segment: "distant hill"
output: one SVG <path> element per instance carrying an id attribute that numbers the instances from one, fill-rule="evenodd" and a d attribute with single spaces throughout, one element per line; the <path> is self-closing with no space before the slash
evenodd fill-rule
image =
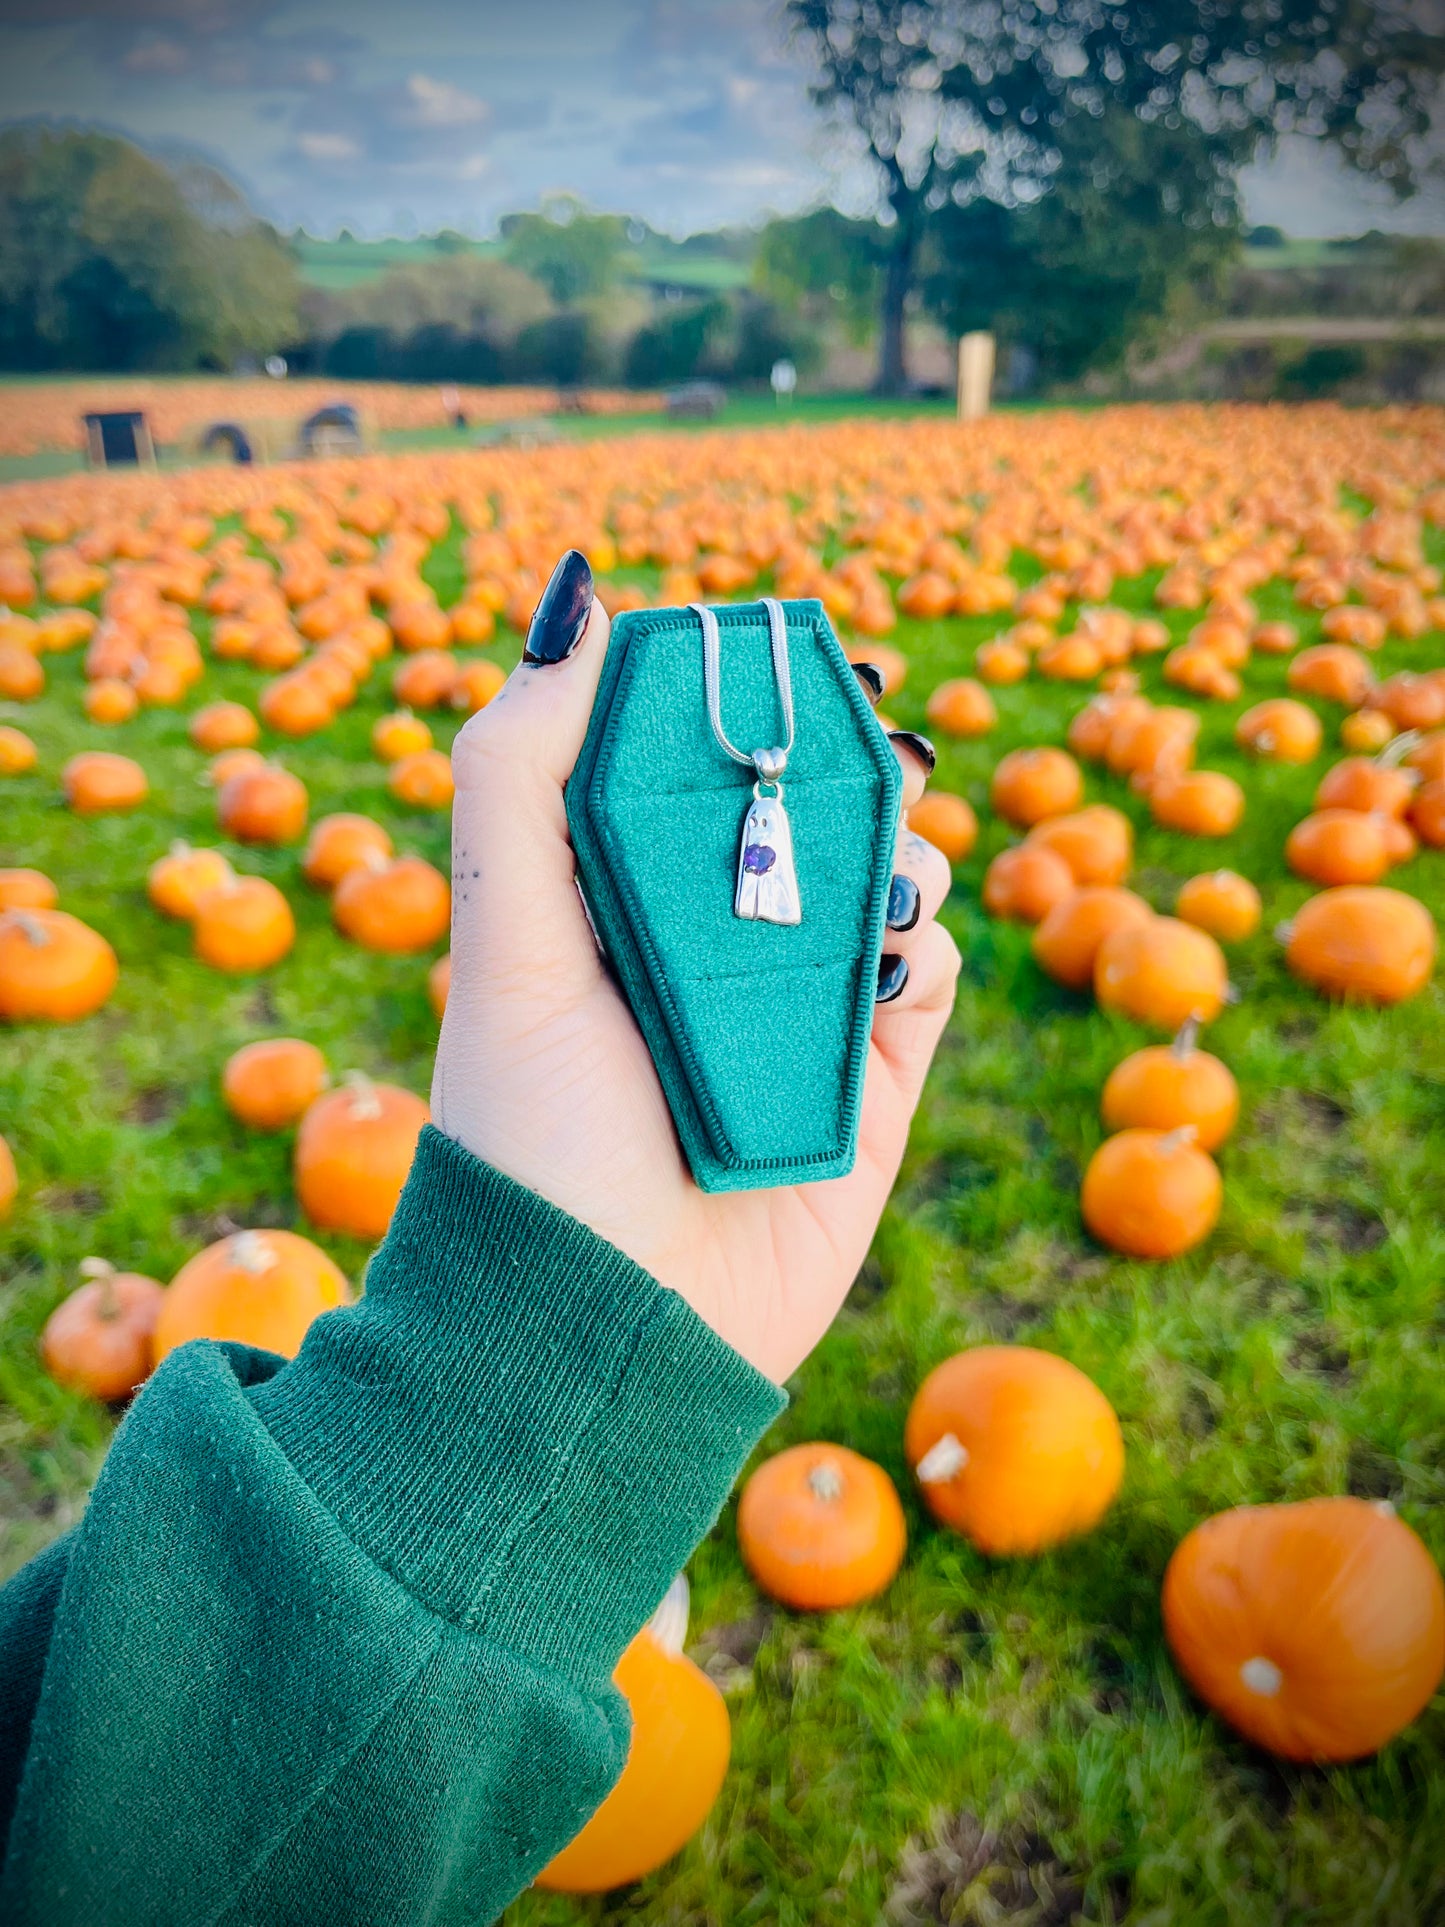
<path id="1" fill-rule="evenodd" d="M 290 239 L 305 284 L 331 292 L 340 292 L 363 284 L 400 265 L 415 265 L 457 254 L 498 257 L 504 249 L 500 240 L 479 241 L 450 232 L 407 239 L 361 240 L 345 232 L 333 239 L 321 239 L 300 231 Z M 624 277 L 659 294 L 673 288 L 684 294 L 717 294 L 747 285 L 755 236 L 727 232 L 691 237 L 682 243 L 649 232 L 625 258 Z"/>

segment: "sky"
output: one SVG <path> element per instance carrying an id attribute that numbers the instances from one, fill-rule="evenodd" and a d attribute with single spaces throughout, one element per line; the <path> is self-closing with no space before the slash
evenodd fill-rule
<path id="1" fill-rule="evenodd" d="M 221 165 L 278 226 L 374 235 L 433 231 L 445 226 L 484 236 L 502 214 L 569 191 L 595 207 L 634 214 L 673 234 L 753 221 L 829 199 L 855 213 L 867 212 L 872 177 L 808 103 L 805 76 L 779 27 L 775 0 L 297 0 L 0 0 L 0 123 L 39 117 L 103 126 L 159 150 L 196 152 Z M 1248 217 L 1305 237 L 1355 233 L 1374 225 L 1445 235 L 1445 200 L 1438 189 L 1401 208 L 1304 142 L 1244 177 Z"/>

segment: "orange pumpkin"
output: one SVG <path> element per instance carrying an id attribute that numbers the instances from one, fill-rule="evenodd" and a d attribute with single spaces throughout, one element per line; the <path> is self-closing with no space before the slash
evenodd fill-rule
<path id="1" fill-rule="evenodd" d="M 936 1518 L 994 1557 L 1034 1554 L 1096 1526 L 1116 1496 L 1124 1471 L 1124 1447 L 1118 1422 L 1106 1398 L 1086 1375 L 1062 1357 L 1025 1346 L 986 1345 L 959 1352 L 934 1369 L 919 1388 L 907 1416 L 903 1446 L 926 1505 Z"/>
<path id="2" fill-rule="evenodd" d="M 1410 824 L 1421 841 L 1434 848 L 1445 847 L 1445 779 L 1435 778 L 1423 783 L 1413 799 L 1410 812 Z"/>
<path id="3" fill-rule="evenodd" d="M 68 806 L 79 815 L 91 815 L 131 809 L 143 802 L 148 794 L 148 780 L 142 767 L 132 759 L 112 752 L 86 751 L 72 757 L 63 767 L 61 776 Z"/>
<path id="4" fill-rule="evenodd" d="M 1150 708 L 1146 713 L 1125 712 L 1110 733 L 1104 758 L 1111 774 L 1149 777 L 1163 772 L 1185 770 L 1193 763 L 1199 719 L 1194 712 L 1180 707 L 1165 705 Z"/>
<path id="5" fill-rule="evenodd" d="M 1341 1495 L 1278 1505 L 1240 1507 L 1203 1521 L 1179 1544 L 1166 1571 L 1161 1599 L 1166 1637 L 1179 1670 L 1203 1700 L 1254 1744 L 1288 1760 L 1322 1763 L 1356 1760 L 1377 1751 L 1425 1709 L 1445 1672 L 1445 1586 L 1428 1550 L 1388 1505 Z"/>
<path id="6" fill-rule="evenodd" d="M 416 808 L 438 810 L 450 807 L 455 788 L 449 755 L 437 749 L 427 749 L 410 753 L 396 760 L 391 766 L 387 782 L 388 789 L 397 800 Z"/>
<path id="7" fill-rule="evenodd" d="M 285 1230 L 242 1230 L 204 1249 L 181 1268 L 165 1291 L 152 1338 L 152 1355 L 157 1365 L 176 1347 L 195 1339 L 230 1340 L 293 1358 L 314 1318 L 350 1301 L 347 1280 L 329 1257 L 308 1239 Z"/>
<path id="8" fill-rule="evenodd" d="M 1413 774 L 1389 762 L 1362 757 L 1350 757 L 1333 766 L 1322 779 L 1315 796 L 1316 810 L 1345 809 L 1368 813 L 1377 812 L 1402 818 L 1409 808 L 1415 787 Z"/>
<path id="9" fill-rule="evenodd" d="M 978 823 L 972 808 L 963 797 L 946 791 L 932 791 L 924 796 L 906 812 L 906 821 L 909 828 L 937 848 L 952 862 L 960 862 L 969 855 L 977 839 Z"/>
<path id="10" fill-rule="evenodd" d="M 40 662 L 28 648 L 14 644 L 0 644 L 0 698 L 20 702 L 33 701 L 43 694 L 46 683 L 45 672 Z"/>
<path id="11" fill-rule="evenodd" d="M 718 1687 L 683 1653 L 687 1615 L 687 1582 L 678 1579 L 650 1622 L 625 1650 L 612 1677 L 632 1716 L 627 1763 L 617 1783 L 577 1836 L 537 1875 L 537 1887 L 561 1893 L 600 1893 L 638 1881 L 673 1857 L 703 1825 L 721 1790 L 730 1754 L 730 1722 Z"/>
<path id="12" fill-rule="evenodd" d="M 1408 747 L 1403 758 L 1404 764 L 1416 773 L 1422 783 L 1445 778 L 1445 731 L 1436 731 L 1426 735 Z"/>
<path id="13" fill-rule="evenodd" d="M 263 1039 L 241 1047 L 228 1059 L 222 1074 L 222 1097 L 228 1109 L 241 1122 L 256 1130 L 275 1131 L 296 1123 L 327 1086 L 328 1076 L 325 1058 L 314 1044 L 295 1038 Z"/>
<path id="14" fill-rule="evenodd" d="M 1349 645 L 1325 643 L 1302 650 L 1291 662 L 1287 674 L 1288 688 L 1300 694 L 1308 694 L 1353 708 L 1364 702 L 1373 685 L 1373 670 L 1367 658 Z"/>
<path id="15" fill-rule="evenodd" d="M 262 753 L 251 747 L 241 746 L 216 754 L 208 767 L 205 780 L 219 791 L 236 776 L 247 774 L 270 767 Z"/>
<path id="16" fill-rule="evenodd" d="M 10 725 L 0 724 L 0 775 L 10 776 L 28 773 L 37 765 L 38 752 L 34 743 L 24 732 Z"/>
<path id="17" fill-rule="evenodd" d="M 1199 1022 L 1211 1022 L 1223 1007 L 1228 995 L 1227 965 L 1217 942 L 1207 933 L 1177 918 L 1158 916 L 1113 930 L 1102 941 L 1095 957 L 1094 988 L 1100 1005 L 1159 1028 L 1175 1030 L 1191 1018 Z"/>
<path id="18" fill-rule="evenodd" d="M 1047 819 L 1077 809 L 1082 797 L 1082 778 L 1078 765 L 1066 751 L 1049 746 L 1012 751 L 995 767 L 990 788 L 990 803 L 996 814 L 1019 827 L 1029 828 Z"/>
<path id="19" fill-rule="evenodd" d="M 58 901 L 58 890 L 53 881 L 41 871 L 28 868 L 0 869 L 0 911 L 11 909 L 51 909 Z"/>
<path id="20" fill-rule="evenodd" d="M 1076 890 L 1074 877 L 1064 860 L 1051 849 L 1026 843 L 1001 851 L 989 865 L 983 881 L 982 902 L 989 915 L 1034 925 Z"/>
<path id="21" fill-rule="evenodd" d="M 374 725 L 371 734 L 371 743 L 374 754 L 383 762 L 393 763 L 408 755 L 430 748 L 432 744 L 432 732 L 428 725 L 409 710 L 404 709 L 381 717 Z"/>
<path id="22" fill-rule="evenodd" d="M 1192 1019 L 1183 1024 L 1171 1045 L 1150 1046 L 1130 1054 L 1115 1067 L 1105 1084 L 1101 1099 L 1101 1117 L 1107 1132 L 1137 1127 L 1166 1132 L 1192 1125 L 1199 1148 L 1211 1152 L 1227 1139 L 1238 1118 L 1239 1092 L 1233 1075 L 1217 1057 L 1196 1047 L 1197 1026 Z"/>
<path id="23" fill-rule="evenodd" d="M 873 1462 L 841 1446 L 815 1442 L 783 1450 L 760 1466 L 744 1485 L 737 1516 L 739 1551 L 760 1589 L 794 1609 L 826 1610 L 854 1604 L 879 1593 L 890 1583 L 903 1558 L 907 1531 L 899 1498 L 885 1472 Z"/>
<path id="24" fill-rule="evenodd" d="M 1240 715 L 1235 727 L 1235 739 L 1239 746 L 1257 755 L 1279 762 L 1300 763 L 1309 761 L 1319 754 L 1323 738 L 1322 726 L 1314 712 L 1301 703 L 1288 698 L 1273 698 L 1255 705 Z"/>
<path id="25" fill-rule="evenodd" d="M 1388 745 L 1396 734 L 1394 722 L 1378 709 L 1362 708 L 1345 717 L 1340 726 L 1339 737 L 1342 746 L 1350 751 L 1366 753 L 1377 752 Z"/>
<path id="26" fill-rule="evenodd" d="M 1445 688 L 1431 676 L 1421 676 L 1402 671 L 1371 690 L 1370 703 L 1389 716 L 1397 730 L 1430 730 L 1445 721 Z"/>
<path id="27" fill-rule="evenodd" d="M 1153 706 L 1144 698 L 1132 692 L 1095 696 L 1079 710 L 1070 722 L 1066 737 L 1069 749 L 1087 761 L 1104 761 L 1112 732 L 1126 721 L 1137 722 L 1150 714 Z"/>
<path id="28" fill-rule="evenodd" d="M 154 907 L 166 915 L 188 921 L 194 918 L 200 899 L 211 891 L 228 886 L 234 879 L 233 867 L 221 852 L 213 849 L 194 849 L 183 841 L 175 841 L 167 853 L 150 866 L 147 879 L 147 894 Z"/>
<path id="29" fill-rule="evenodd" d="M 1129 890 L 1108 886 L 1090 886 L 1078 889 L 1048 912 L 1034 932 L 1031 951 L 1040 968 L 1056 981 L 1072 989 L 1083 989 L 1092 982 L 1096 955 L 1107 936 L 1118 928 L 1151 920 L 1154 914 L 1147 903 Z"/>
<path id="30" fill-rule="evenodd" d="M 427 974 L 427 995 L 436 1018 L 439 1023 L 444 1015 L 449 994 L 451 975 L 451 956 L 449 951 L 433 963 Z"/>
<path id="31" fill-rule="evenodd" d="M 188 727 L 188 734 L 193 744 L 206 753 L 213 754 L 231 748 L 251 746 L 259 739 L 260 727 L 257 718 L 244 704 L 232 701 L 218 701 L 205 706 L 192 717 Z"/>
<path id="32" fill-rule="evenodd" d="M 242 875 L 203 896 L 196 905 L 192 921 L 196 956 L 214 968 L 237 974 L 269 968 L 288 954 L 295 942 L 295 920 L 284 894 L 266 878 Z"/>
<path id="33" fill-rule="evenodd" d="M 1437 937 L 1431 915 L 1419 901 L 1400 891 L 1380 886 L 1348 886 L 1328 889 L 1307 900 L 1293 919 L 1287 937 L 1286 962 L 1295 975 L 1328 995 L 1384 1004 L 1399 1002 L 1418 993 L 1429 980 L 1434 964 Z"/>
<path id="34" fill-rule="evenodd" d="M 1160 826 L 1190 835 L 1220 837 L 1230 834 L 1244 817 L 1245 797 L 1240 785 L 1222 772 L 1190 770 L 1167 770 L 1153 777 L 1148 793 L 1151 814 Z"/>
<path id="35" fill-rule="evenodd" d="M 87 1281 L 74 1291 L 52 1312 L 41 1333 L 40 1350 L 45 1368 L 58 1383 L 102 1401 L 113 1402 L 129 1397 L 147 1376 L 151 1366 L 151 1340 L 164 1292 L 159 1282 L 142 1274 L 118 1272 L 103 1259 L 82 1260 L 81 1271 Z"/>
<path id="36" fill-rule="evenodd" d="M 440 707 L 450 702 L 455 685 L 459 666 L 456 657 L 444 650 L 428 648 L 418 652 L 399 665 L 392 678 L 392 692 L 398 702 L 410 708 Z"/>
<path id="37" fill-rule="evenodd" d="M 451 900 L 448 881 L 432 866 L 419 857 L 402 857 L 391 863 L 365 863 L 344 874 L 333 896 L 333 918 L 338 931 L 369 950 L 404 953 L 425 949 L 446 935 L 450 922 Z"/>
<path id="38" fill-rule="evenodd" d="M 1065 861 L 1078 885 L 1111 885 L 1121 883 L 1130 869 L 1133 853 L 1133 830 L 1128 818 L 1110 805 L 1098 804 L 1044 820 L 1029 833 L 1029 844 L 1051 850 Z"/>
<path id="39" fill-rule="evenodd" d="M 507 680 L 505 671 L 496 663 L 485 659 L 466 663 L 459 668 L 450 698 L 453 707 L 474 715 L 494 699 Z"/>
<path id="40" fill-rule="evenodd" d="M 1081 1210 L 1087 1228 L 1101 1243 L 1135 1258 L 1162 1259 L 1180 1255 L 1204 1240 L 1217 1222 L 1222 1202 L 1222 1182 L 1213 1160 L 1195 1144 L 1193 1127 L 1187 1126 L 1167 1132 L 1140 1128 L 1125 1129 L 1106 1139 L 1096 1150 L 1086 1170 L 1081 1191 Z"/>
<path id="41" fill-rule="evenodd" d="M 114 950 L 104 938 L 78 919 L 57 909 L 6 909 L 0 916 L 0 1020 L 11 1022 L 34 1021 L 73 1022 L 90 1014 L 106 1002 L 120 974 Z"/>
<path id="42" fill-rule="evenodd" d="M 975 665 L 978 677 L 983 683 L 1004 686 L 1017 683 L 1027 676 L 1029 668 L 1029 656 L 1024 648 L 1002 637 L 980 645 L 975 654 Z"/>
<path id="43" fill-rule="evenodd" d="M 318 1097 L 303 1116 L 296 1141 L 294 1167 L 296 1191 L 303 1210 L 315 1225 L 376 1241 L 385 1234 L 412 1163 L 420 1131 L 430 1118 L 427 1104 L 399 1086 L 373 1082 L 353 1072 L 343 1087 Z"/>
<path id="44" fill-rule="evenodd" d="M 992 699 L 981 682 L 966 677 L 939 684 L 929 698 L 925 712 L 928 722 L 944 734 L 961 738 L 970 738 L 986 734 L 997 724 L 997 713 Z"/>
<path id="45" fill-rule="evenodd" d="M 1285 859 L 1295 874 L 1322 885 L 1372 884 L 1380 879 L 1391 866 L 1390 846 L 1385 835 L 1385 818 L 1349 809 L 1321 809 L 1302 819 L 1292 830 L 1285 844 Z"/>
<path id="46" fill-rule="evenodd" d="M 1202 929 L 1221 942 L 1237 942 L 1247 939 L 1258 926 L 1262 912 L 1261 896 L 1252 882 L 1233 871 L 1222 869 L 1192 877 L 1181 887 L 1175 905 L 1176 915 L 1184 921 Z"/>
<path id="47" fill-rule="evenodd" d="M 305 786 L 298 776 L 272 763 L 230 776 L 221 787 L 218 798 L 219 821 L 226 834 L 241 842 L 259 845 L 281 845 L 298 840 L 305 831 L 309 802 Z"/>
<path id="48" fill-rule="evenodd" d="M 384 863 L 392 856 L 393 846 L 390 836 L 381 825 L 365 815 L 341 811 L 319 819 L 313 827 L 302 860 L 302 871 L 308 881 L 322 890 L 333 889 L 349 871 L 372 862 L 373 857 Z"/>
<path id="49" fill-rule="evenodd" d="M 84 710 L 90 721 L 111 727 L 128 721 L 137 713 L 140 705 L 140 698 L 131 684 L 115 678 L 102 678 L 87 684 L 82 700 Z"/>
<path id="50" fill-rule="evenodd" d="M 264 687 L 258 700 L 259 715 L 268 728 L 293 739 L 312 735 L 326 727 L 333 717 L 335 704 L 317 678 L 304 667 L 279 678 Z"/>

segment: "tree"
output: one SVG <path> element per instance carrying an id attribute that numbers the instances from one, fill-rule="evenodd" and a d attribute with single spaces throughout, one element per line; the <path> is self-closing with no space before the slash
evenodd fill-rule
<path id="1" fill-rule="evenodd" d="M 1404 194 L 1415 183 L 1436 80 L 1445 64 L 1445 38 L 1427 31 L 1412 0 L 1055 0 L 787 0 L 786 17 L 814 65 L 813 99 L 852 130 L 878 173 L 886 242 L 879 386 L 894 393 L 905 384 L 904 321 L 925 226 L 937 210 L 986 199 L 1006 208 L 1039 201 L 1055 185 L 1065 161 L 1063 131 L 1121 110 L 1150 125 L 1193 128 L 1226 170 L 1257 157 L 1288 132 L 1331 142 L 1350 164 Z"/>
<path id="2" fill-rule="evenodd" d="M 107 135 L 22 128 L 0 133 L 0 363 L 17 368 L 148 368 L 225 367 L 240 354 L 266 352 L 289 341 L 296 328 L 298 276 L 290 252 L 271 229 L 256 220 L 235 188 L 210 167 L 170 171 L 129 143 Z"/>
<path id="3" fill-rule="evenodd" d="M 878 305 L 882 251 L 876 223 L 851 219 L 830 207 L 822 207 L 796 217 L 772 219 L 763 230 L 754 260 L 754 284 L 763 295 L 796 311 L 815 327 L 840 322 L 845 335 L 857 344 L 867 339 Z"/>
<path id="4" fill-rule="evenodd" d="M 617 279 L 622 254 L 628 246 L 628 222 L 620 216 L 590 214 L 574 196 L 562 195 L 545 198 L 541 210 L 506 217 L 500 225 L 508 261 L 543 285 L 560 306 L 572 306 L 582 299 L 605 293 Z"/>

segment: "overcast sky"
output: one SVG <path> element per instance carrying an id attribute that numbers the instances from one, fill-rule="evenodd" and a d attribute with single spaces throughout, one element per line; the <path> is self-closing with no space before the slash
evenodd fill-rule
<path id="1" fill-rule="evenodd" d="M 182 144 L 222 164 L 273 221 L 327 234 L 344 225 L 368 235 L 452 227 L 484 235 L 503 212 L 534 204 L 548 190 L 571 190 L 598 207 L 634 213 L 675 234 L 797 209 L 823 197 L 863 212 L 869 177 L 820 126 L 777 24 L 776 0 L 294 0 L 0 0 L 0 122 L 42 116 L 107 126 L 155 146 Z M 1248 215 L 1298 235 L 1347 234 L 1375 224 L 1445 234 L 1445 206 L 1438 192 L 1401 210 L 1303 143 L 1246 179 Z"/>

